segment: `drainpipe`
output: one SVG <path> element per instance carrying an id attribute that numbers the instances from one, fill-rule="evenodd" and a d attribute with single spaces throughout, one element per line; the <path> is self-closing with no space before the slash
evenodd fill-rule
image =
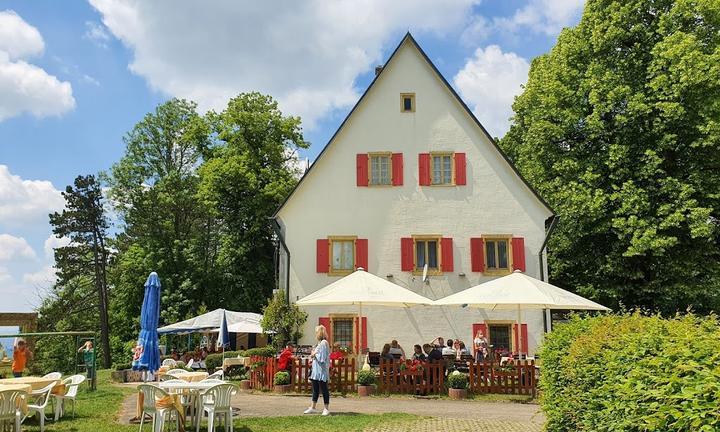
<path id="1" fill-rule="evenodd" d="M 278 243 L 282 246 L 287 256 L 286 281 L 286 300 L 289 305 L 290 303 L 290 295 L 289 291 L 290 275 L 290 253 L 289 249 L 286 244 L 280 228 L 279 224 L 275 218 L 269 218 L 272 219 L 271 224 L 272 228 L 276 235 L 278 239 Z M 278 263 L 279 261 L 279 255 L 278 257 Z M 279 279 L 278 284 L 279 286 Z"/>
<path id="2" fill-rule="evenodd" d="M 549 218 L 549 225 L 546 230 L 546 234 L 538 254 L 540 275 L 540 280 L 545 281 L 543 253 L 547 246 L 548 241 L 558 222 L 560 218 L 558 215 L 554 215 Z M 547 310 L 543 308 L 543 320 L 544 332 L 547 333 L 548 329 Z M 546 227 L 548 222 L 546 219 Z"/>

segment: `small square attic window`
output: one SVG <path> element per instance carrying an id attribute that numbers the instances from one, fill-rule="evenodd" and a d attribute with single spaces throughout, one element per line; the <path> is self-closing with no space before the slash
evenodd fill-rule
<path id="1" fill-rule="evenodd" d="M 415 112 L 415 93 L 401 93 L 401 112 Z"/>

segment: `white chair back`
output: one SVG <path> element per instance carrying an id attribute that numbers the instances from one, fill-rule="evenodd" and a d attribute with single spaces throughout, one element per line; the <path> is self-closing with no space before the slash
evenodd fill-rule
<path id="1" fill-rule="evenodd" d="M 22 398 L 25 393 L 18 390 L 6 390 L 4 391 L 0 391 L 0 421 L 4 421 L 9 420 L 15 421 L 19 399 Z"/>
<path id="2" fill-rule="evenodd" d="M 163 360 L 162 365 L 163 366 L 173 367 L 176 366 L 176 361 L 170 358 Z"/>
<path id="3" fill-rule="evenodd" d="M 188 372 L 186 370 L 182 369 L 172 369 L 168 371 L 167 374 L 172 375 L 180 374 Z"/>
<path id="4" fill-rule="evenodd" d="M 224 376 L 224 374 L 222 370 L 218 370 L 220 371 L 217 371 L 208 376 L 208 379 L 218 379 L 222 380 Z"/>
<path id="5" fill-rule="evenodd" d="M 76 397 L 79 387 L 86 379 L 86 377 L 82 375 L 73 375 L 63 380 L 63 385 L 64 383 L 66 387 L 66 391 L 64 396 L 72 398 Z"/>
<path id="6" fill-rule="evenodd" d="M 169 381 L 185 381 L 178 378 L 173 375 L 167 374 L 162 374 L 164 375 L 160 375 L 160 381 L 164 382 Z"/>
<path id="7" fill-rule="evenodd" d="M 219 384 L 210 388 L 203 393 L 203 398 L 206 399 L 210 398 L 213 402 L 214 408 L 216 411 L 229 410 L 231 406 L 231 396 L 236 393 L 237 389 L 235 385 L 228 383 L 222 383 L 224 384 Z"/>
<path id="8" fill-rule="evenodd" d="M 222 380 L 215 378 L 211 378 L 209 377 L 205 379 L 200 382 L 206 383 L 222 384 L 226 383 Z"/>
<path id="9" fill-rule="evenodd" d="M 194 363 L 194 359 L 190 359 L 187 364 L 188 369 L 189 368 L 193 368 L 192 367 Z"/>
<path id="10" fill-rule="evenodd" d="M 158 387 L 152 385 L 146 384 L 142 384 L 137 387 L 139 391 L 141 391 L 144 397 L 143 404 L 143 410 L 150 412 L 156 412 L 156 401 L 168 395 L 166 391 Z"/>
<path id="11" fill-rule="evenodd" d="M 53 379 L 57 380 L 61 379 L 62 375 L 60 372 L 52 372 L 43 376 L 43 378 L 48 379 Z"/>
<path id="12" fill-rule="evenodd" d="M 52 390 L 57 384 L 54 382 L 49 385 L 38 391 L 32 393 L 36 397 L 35 402 L 33 405 L 44 409 L 48 404 Z"/>

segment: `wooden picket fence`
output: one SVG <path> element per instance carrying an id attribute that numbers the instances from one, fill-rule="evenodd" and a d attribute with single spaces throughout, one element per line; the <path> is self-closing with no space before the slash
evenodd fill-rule
<path id="1" fill-rule="evenodd" d="M 469 365 L 469 390 L 475 394 L 490 393 L 525 395 L 537 396 L 537 373 L 534 361 L 516 360 L 503 366 L 498 363 L 490 362 L 477 363 Z"/>
<path id="2" fill-rule="evenodd" d="M 355 357 L 349 359 L 331 360 L 329 390 L 333 392 L 346 393 L 355 392 L 357 368 Z M 260 364 L 261 366 L 251 366 L 251 373 L 250 375 L 251 387 L 258 390 L 271 390 L 273 387 L 273 381 L 275 373 L 279 370 L 278 363 L 278 359 L 270 357 L 251 357 L 251 364 Z M 290 373 L 291 379 L 292 391 L 298 393 L 310 393 L 312 390 L 312 385 L 309 379 L 311 368 L 311 363 L 309 359 L 301 359 L 297 364 L 293 363 Z"/>
<path id="3" fill-rule="evenodd" d="M 434 362 L 423 362 L 413 370 L 411 361 L 387 360 L 381 358 L 378 369 L 378 391 L 381 393 L 397 393 L 422 395 L 435 394 L 441 394 L 446 392 L 444 384 L 445 373 L 444 362 L 432 363 Z"/>

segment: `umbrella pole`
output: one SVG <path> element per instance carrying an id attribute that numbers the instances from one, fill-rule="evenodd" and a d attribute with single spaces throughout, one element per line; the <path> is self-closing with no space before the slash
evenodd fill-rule
<path id="1" fill-rule="evenodd" d="M 519 303 L 517 306 L 517 324 L 518 344 L 518 351 L 519 359 L 522 359 L 522 329 L 521 325 L 522 321 L 521 314 L 521 307 Z"/>
<path id="2" fill-rule="evenodd" d="M 362 302 L 360 302 L 359 305 L 358 331 L 358 359 L 359 366 L 362 367 L 363 363 L 363 359 L 362 330 Z"/>

